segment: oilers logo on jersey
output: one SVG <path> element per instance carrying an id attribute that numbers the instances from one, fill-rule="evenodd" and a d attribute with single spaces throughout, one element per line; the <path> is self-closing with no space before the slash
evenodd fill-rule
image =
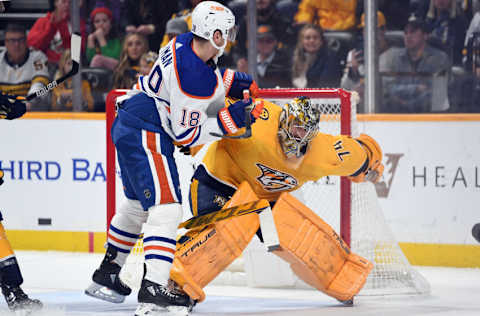
<path id="1" fill-rule="evenodd" d="M 262 174 L 257 179 L 262 185 L 265 190 L 272 192 L 288 190 L 294 189 L 298 185 L 298 181 L 292 176 L 288 174 L 271 168 L 259 163 L 256 163 L 256 166 L 261 170 Z"/>

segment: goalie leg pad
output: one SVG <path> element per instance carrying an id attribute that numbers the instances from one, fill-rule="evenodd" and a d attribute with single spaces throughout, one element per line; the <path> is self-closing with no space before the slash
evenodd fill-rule
<path id="1" fill-rule="evenodd" d="M 255 234 L 260 225 L 258 215 L 259 214 L 253 213 L 247 215 L 236 217 L 209 225 L 201 229 L 189 231 L 189 240 L 183 244 L 178 244 L 170 276 L 179 286 L 184 291 L 193 299 L 200 302 L 205 299 L 205 294 L 202 289 L 210 282 L 221 272 L 233 262 L 233 260 L 240 256 Z M 257 200 L 258 198 L 246 182 L 240 185 L 238 190 L 229 201 L 225 204 L 225 208 L 248 202 Z"/>
<path id="2" fill-rule="evenodd" d="M 273 209 L 273 213 L 280 241 L 280 249 L 272 252 L 290 263 L 292 269 L 296 275 L 308 284 L 325 293 L 341 301 L 351 300 L 362 288 L 373 266 L 369 261 L 351 252 L 349 248 L 334 230 L 311 210 L 288 193 L 283 193 L 277 201 Z"/>

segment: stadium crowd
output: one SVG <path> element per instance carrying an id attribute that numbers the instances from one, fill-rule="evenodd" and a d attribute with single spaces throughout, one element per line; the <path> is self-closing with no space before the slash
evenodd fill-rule
<path id="1" fill-rule="evenodd" d="M 480 112 L 480 0 L 377 0 L 377 54 L 379 63 L 378 102 L 376 113 L 397 113 Z M 365 71 L 363 31 L 364 27 L 363 0 L 256 0 L 257 12 L 257 66 L 258 84 L 260 88 L 313 88 L 340 87 L 358 92 L 363 97 Z M 85 111 L 105 112 L 105 96 L 112 88 L 133 88 L 139 75 L 147 73 L 159 49 L 175 36 L 187 32 L 191 27 L 191 11 L 201 0 L 80 0 L 80 29 L 82 37 L 82 106 Z M 0 69 L 5 75 L 0 78 L 0 90 L 15 95 L 26 95 L 67 71 L 69 66 L 69 41 L 72 24 L 70 16 L 70 0 L 38 0 L 45 5 L 42 9 L 28 7 L 28 1 L 5 2 L 6 12 L 0 18 Z M 239 31 L 237 42 L 227 48 L 218 65 L 247 72 L 247 41 L 246 0 L 218 0 L 234 11 Z M 29 111 L 72 111 L 71 81 L 66 81 L 62 87 L 28 106 Z M 27 22 L 8 18 L 8 14 L 18 12 L 40 16 Z M 365 111 L 361 101 L 358 112 Z"/>

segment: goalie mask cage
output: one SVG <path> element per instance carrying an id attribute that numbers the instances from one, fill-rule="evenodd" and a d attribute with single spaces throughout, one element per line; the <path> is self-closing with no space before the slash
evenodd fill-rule
<path id="1" fill-rule="evenodd" d="M 430 291 L 429 283 L 409 263 L 395 239 L 387 224 L 379 204 L 374 184 L 368 183 L 353 183 L 345 177 L 329 176 L 314 182 L 306 183 L 293 194 L 335 229 L 354 252 L 364 257 L 375 265 L 359 295 L 426 294 Z M 340 89 L 260 89 L 260 97 L 282 106 L 294 97 L 309 96 L 313 103 L 319 104 L 321 111 L 320 132 L 331 134 L 340 134 L 358 136 L 360 132 L 356 111 L 359 96 L 355 93 Z M 262 248 L 250 244 L 240 258 L 214 280 L 212 284 L 246 285 L 260 287 L 286 287 L 309 288 L 304 282 L 300 281 L 280 258 L 268 253 Z M 115 101 L 118 96 L 125 94 L 127 90 L 113 90 L 108 94 L 106 102 L 107 168 L 107 226 L 115 212 L 115 204 L 123 197 L 121 181 L 117 174 L 115 149 L 111 139 L 110 131 L 115 115 Z M 121 275 L 125 282 L 133 288 L 138 288 L 143 274 L 143 253 L 141 239 L 131 252 L 123 269 Z M 182 192 L 188 192 L 188 185 L 193 172 L 192 162 L 177 154 L 177 160 Z M 184 217 L 191 214 L 188 205 L 188 197 L 184 193 L 183 201 Z"/>

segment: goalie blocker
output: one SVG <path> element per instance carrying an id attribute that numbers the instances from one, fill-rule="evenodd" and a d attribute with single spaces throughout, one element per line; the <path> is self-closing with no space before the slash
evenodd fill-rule
<path id="1" fill-rule="evenodd" d="M 289 263 L 292 269 L 298 277 L 308 284 L 328 295 L 333 297 L 345 303 L 350 303 L 363 286 L 373 266 L 369 261 L 353 253 L 336 232 L 312 211 L 288 193 L 283 193 L 275 204 L 272 210 L 280 245 L 273 253 Z M 239 256 L 253 237 L 260 226 L 259 214 L 253 213 L 246 215 L 232 218 L 195 230 L 187 232 L 188 241 L 182 243 L 177 249 L 170 276 L 192 299 L 200 302 L 205 299 L 205 294 L 202 289 Z M 259 200 L 248 184 L 244 181 L 230 201 L 223 207 L 228 207 L 247 202 Z"/>

